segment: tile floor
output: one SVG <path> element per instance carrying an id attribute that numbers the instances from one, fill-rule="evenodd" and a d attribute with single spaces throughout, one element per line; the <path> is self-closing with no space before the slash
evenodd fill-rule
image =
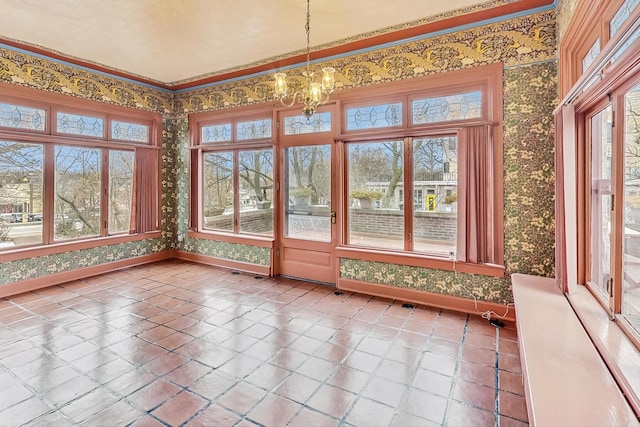
<path id="1" fill-rule="evenodd" d="M 174 260 L 131 268 L 0 300 L 0 425 L 177 426 L 231 426 L 268 425 L 281 426 L 451 425 L 526 426 L 527 417 L 522 385 L 516 333 L 512 324 L 498 330 L 481 318 L 423 307 L 405 308 L 400 302 L 349 293 L 335 296 L 333 287 L 282 278 L 268 278 Z"/>

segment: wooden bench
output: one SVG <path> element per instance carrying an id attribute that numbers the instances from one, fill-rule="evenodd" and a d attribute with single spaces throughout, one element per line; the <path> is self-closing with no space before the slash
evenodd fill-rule
<path id="1" fill-rule="evenodd" d="M 512 282 L 517 321 L 517 326 L 524 385 L 529 421 L 531 426 L 634 426 L 640 423 L 590 339 L 565 296 L 556 285 L 553 279 L 513 273 Z"/>

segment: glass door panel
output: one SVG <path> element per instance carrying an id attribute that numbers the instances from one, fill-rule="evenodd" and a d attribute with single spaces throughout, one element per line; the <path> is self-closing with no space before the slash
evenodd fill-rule
<path id="1" fill-rule="evenodd" d="M 624 105 L 624 114 L 625 120 L 624 139 L 624 242 L 623 275 L 624 279 L 622 293 L 622 314 L 633 325 L 635 329 L 640 330 L 640 84 L 625 94 Z"/>
<path id="2" fill-rule="evenodd" d="M 591 251 L 591 282 L 599 293 L 608 301 L 609 295 L 607 285 L 611 276 L 611 232 L 612 228 L 611 201 L 611 159 L 612 147 L 611 143 L 612 131 L 612 108 L 609 106 L 591 118 L 591 233 L 591 241 L 590 245 Z"/>
<path id="3" fill-rule="evenodd" d="M 327 145 L 314 145 L 312 146 L 299 146 L 286 148 L 285 153 L 286 158 L 285 187 L 285 202 L 284 235 L 288 238 L 308 240 L 320 242 L 332 242 L 331 219 L 331 147 Z"/>

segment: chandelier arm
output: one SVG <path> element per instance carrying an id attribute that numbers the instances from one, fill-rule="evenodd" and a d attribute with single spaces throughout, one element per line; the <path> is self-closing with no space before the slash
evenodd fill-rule
<path id="1" fill-rule="evenodd" d="M 283 106 L 287 107 L 291 107 L 297 102 L 304 102 L 304 98 L 302 92 L 298 91 L 296 91 L 289 97 L 290 96 L 286 96 L 278 99 Z M 290 98 L 290 102 L 285 102 L 286 98 Z"/>

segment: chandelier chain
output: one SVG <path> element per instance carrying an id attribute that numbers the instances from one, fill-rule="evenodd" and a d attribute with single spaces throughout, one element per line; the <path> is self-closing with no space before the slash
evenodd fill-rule
<path id="1" fill-rule="evenodd" d="M 310 0 L 307 0 L 307 6 L 306 23 L 305 27 L 306 35 L 307 50 L 306 54 L 307 70 L 308 79 L 310 76 L 310 22 Z"/>

